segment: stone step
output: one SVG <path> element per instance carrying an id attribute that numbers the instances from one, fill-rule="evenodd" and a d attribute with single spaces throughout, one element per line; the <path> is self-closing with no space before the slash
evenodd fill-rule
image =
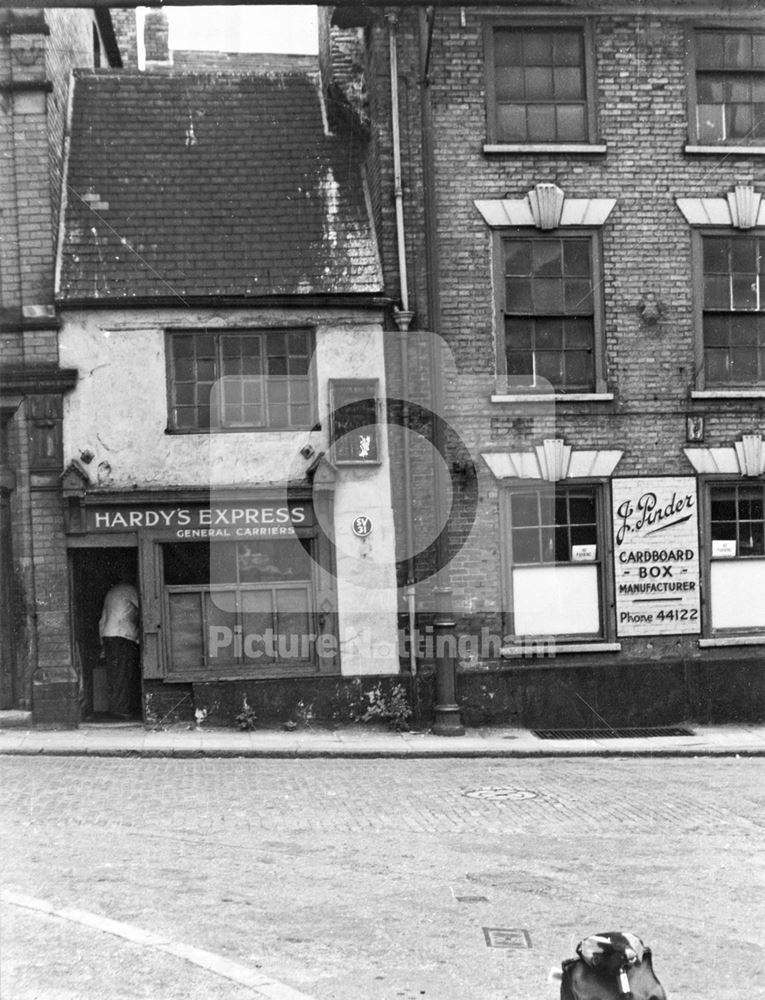
<path id="1" fill-rule="evenodd" d="M 0 710 L 0 729 L 32 727 L 32 712 L 23 710 Z"/>

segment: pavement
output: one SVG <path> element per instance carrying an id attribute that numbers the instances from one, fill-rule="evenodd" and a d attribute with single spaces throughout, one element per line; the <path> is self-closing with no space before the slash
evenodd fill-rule
<path id="1" fill-rule="evenodd" d="M 765 724 L 687 725 L 693 735 L 677 736 L 659 735 L 604 738 L 542 739 L 529 730 L 509 727 L 468 728 L 463 736 L 440 736 L 427 731 L 395 732 L 364 724 L 334 728 L 310 725 L 291 730 L 265 727 L 246 732 L 203 725 L 174 724 L 159 729 L 128 722 L 82 724 L 77 730 L 52 730 L 20 725 L 18 715 L 0 712 L 0 755 L 152 757 L 357 758 L 426 758 L 599 757 L 765 756 Z"/>

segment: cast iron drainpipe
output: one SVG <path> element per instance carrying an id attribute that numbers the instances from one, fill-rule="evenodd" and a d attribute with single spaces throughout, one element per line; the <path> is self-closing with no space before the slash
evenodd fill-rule
<path id="1" fill-rule="evenodd" d="M 399 111 L 397 36 L 398 12 L 388 12 L 386 16 L 389 28 L 389 64 L 391 87 L 391 116 L 394 178 L 394 190 L 399 276 L 402 309 L 394 311 L 394 318 L 399 330 L 400 358 L 402 370 L 403 423 L 403 477 L 405 513 L 405 534 L 407 575 L 406 590 L 409 636 L 409 663 L 412 676 L 417 674 L 417 664 L 415 643 L 416 619 L 414 576 L 415 571 L 413 549 L 412 500 L 409 439 L 407 434 L 409 410 L 409 388 L 406 337 L 414 313 L 409 309 L 408 280 L 403 200 Z"/>
<path id="2" fill-rule="evenodd" d="M 433 138 L 433 120 L 429 86 L 429 69 L 436 8 L 418 7 L 422 98 L 421 104 L 423 196 L 425 224 L 428 312 L 431 329 L 438 335 L 441 328 L 441 310 Z M 451 601 L 452 591 L 448 586 L 435 587 L 436 615 L 434 621 L 436 644 L 436 686 L 434 735 L 460 736 L 465 734 L 456 697 L 456 660 L 450 649 L 450 639 L 453 645 L 455 623 Z M 443 415 L 443 397 L 440 366 L 433 336 L 430 356 L 432 408 L 437 415 Z M 434 447 L 442 456 L 445 452 L 445 438 L 442 421 L 435 421 L 432 432 Z M 448 540 L 440 533 L 437 556 L 439 572 L 443 572 L 449 560 Z M 443 523 L 443 504 L 439 489 L 434 489 L 434 509 L 438 524 Z M 442 653 L 438 655 L 438 639 L 442 639 Z"/>

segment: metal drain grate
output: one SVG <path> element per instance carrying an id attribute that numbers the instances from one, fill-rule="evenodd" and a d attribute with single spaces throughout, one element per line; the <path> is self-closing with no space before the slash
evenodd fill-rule
<path id="1" fill-rule="evenodd" d="M 581 729 L 532 729 L 531 732 L 540 739 L 560 739 L 564 740 L 585 739 L 599 739 L 648 738 L 682 736 L 691 736 L 695 735 L 693 731 L 686 727 L 650 727 L 646 728 L 617 728 Z"/>

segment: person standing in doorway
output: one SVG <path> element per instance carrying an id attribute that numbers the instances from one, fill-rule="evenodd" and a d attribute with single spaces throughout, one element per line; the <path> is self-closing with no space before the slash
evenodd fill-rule
<path id="1" fill-rule="evenodd" d="M 128 582 L 121 580 L 112 587 L 106 595 L 99 624 L 99 630 L 106 667 L 109 698 L 109 711 L 112 716 L 124 719 L 132 718 L 137 707 L 139 655 L 139 600 L 136 588 Z"/>

